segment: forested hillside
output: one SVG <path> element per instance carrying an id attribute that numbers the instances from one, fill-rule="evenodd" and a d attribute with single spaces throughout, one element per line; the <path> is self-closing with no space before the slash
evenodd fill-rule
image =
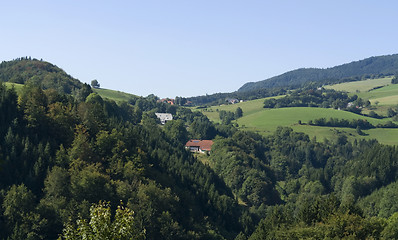
<path id="1" fill-rule="evenodd" d="M 28 81 L 18 96 L 14 89 L 0 85 L 0 239 L 273 239 L 392 239 L 398 237 L 398 209 L 394 193 L 398 179 L 398 150 L 396 146 L 385 146 L 374 140 L 358 140 L 351 142 L 343 134 L 335 141 L 319 142 L 289 128 L 280 127 L 272 134 L 266 137 L 237 129 L 230 121 L 216 124 L 200 113 L 178 106 L 159 102 L 156 96 L 134 97 L 127 102 L 118 103 L 102 98 L 87 85 L 75 89 L 70 94 L 61 89 L 41 86 Z M 211 154 L 195 154 L 185 149 L 184 145 L 188 139 L 206 139 L 214 141 Z M 173 119 L 162 126 L 154 112 L 172 113 Z"/>
<path id="2" fill-rule="evenodd" d="M 24 58 L 19 58 L 12 61 L 3 61 L 0 65 L 0 81 L 5 82 L 17 83 L 22 84 L 27 83 L 31 83 L 35 85 L 40 86 L 45 89 L 51 88 L 56 89 L 62 92 L 69 93 L 76 89 L 80 89 L 83 84 L 79 80 L 75 79 L 69 75 L 64 71 L 58 67 L 48 62 L 41 60 L 33 59 L 26 57 L 22 57 Z"/>
<path id="3" fill-rule="evenodd" d="M 354 81 L 363 78 L 375 77 L 389 75 L 393 75 L 398 73 L 398 54 L 390 55 L 366 58 L 366 59 L 349 63 L 334 67 L 325 69 L 309 68 L 298 69 L 258 82 L 252 82 L 244 84 L 238 91 L 250 91 L 256 89 L 261 89 L 266 88 L 266 89 L 278 87 L 299 87 L 306 83 L 313 82 L 319 82 L 324 84 L 329 83 L 327 84 L 345 81 Z"/>

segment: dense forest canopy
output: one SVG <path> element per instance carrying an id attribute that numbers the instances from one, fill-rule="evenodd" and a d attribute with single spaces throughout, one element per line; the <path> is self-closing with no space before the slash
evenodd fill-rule
<path id="1" fill-rule="evenodd" d="M 280 127 L 272 134 L 266 137 L 253 132 L 238 130 L 230 120 L 217 125 L 202 114 L 183 107 L 160 102 L 155 96 L 133 98 L 128 102 L 117 103 L 101 97 L 86 84 L 69 92 L 60 90 L 58 85 L 64 77 L 60 77 L 53 85 L 36 84 L 28 79 L 18 96 L 14 89 L 0 84 L 0 239 L 100 239 L 368 239 L 392 239 L 398 237 L 398 206 L 396 192 L 398 177 L 398 147 L 379 144 L 376 140 L 357 140 L 350 142 L 343 133 L 335 140 L 322 142 L 286 127 Z M 215 141 L 209 154 L 193 154 L 183 146 L 190 139 L 206 139 Z M 162 126 L 155 112 L 173 113 L 173 119 Z M 25 68 L 15 69 L 13 75 L 29 76 Z M 237 111 L 233 116 L 237 118 L 245 113 Z M 45 76 L 47 69 L 37 74 Z M 229 115 L 225 111 L 223 120 Z M 19 61 L 37 61 L 24 59 Z"/>

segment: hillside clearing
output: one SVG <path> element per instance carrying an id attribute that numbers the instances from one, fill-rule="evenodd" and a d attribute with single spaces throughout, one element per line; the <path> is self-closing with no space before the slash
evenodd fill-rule
<path id="1" fill-rule="evenodd" d="M 4 82 L 4 83 L 7 88 L 11 88 L 14 87 L 14 88 L 18 95 L 19 94 L 20 94 L 24 85 L 22 84 L 12 83 L 8 82 Z"/>
<path id="2" fill-rule="evenodd" d="M 389 106 L 398 104 L 398 84 L 391 84 L 392 77 L 387 77 L 383 78 L 375 79 L 371 79 L 360 81 L 350 82 L 333 85 L 325 86 L 325 88 L 329 89 L 333 89 L 339 91 L 344 91 L 349 93 L 358 95 L 358 97 L 369 100 L 375 106 Z"/>
<path id="3" fill-rule="evenodd" d="M 373 89 L 377 87 L 385 86 L 391 84 L 391 81 L 392 77 L 384 77 L 386 78 L 370 79 L 360 81 L 348 82 L 337 84 L 325 86 L 326 89 L 333 89 L 337 91 L 343 91 L 351 93 L 364 92 L 366 92 Z"/>
<path id="4" fill-rule="evenodd" d="M 311 137 L 315 137 L 319 140 L 328 139 L 335 139 L 339 134 L 343 133 L 349 136 L 350 139 L 359 138 L 363 138 L 370 139 L 374 138 L 383 143 L 390 144 L 398 144 L 398 129 L 373 129 L 365 131 L 366 136 L 361 136 L 356 133 L 355 129 L 346 128 L 324 127 L 304 125 L 299 125 L 297 121 L 301 120 L 304 124 L 311 120 L 322 118 L 330 119 L 331 117 L 341 119 L 365 119 L 375 125 L 389 121 L 391 119 L 375 119 L 359 115 L 349 112 L 332 109 L 301 107 L 295 108 L 266 109 L 238 119 L 237 122 L 241 128 L 245 130 L 254 131 L 263 135 L 267 135 L 271 134 L 276 130 L 278 126 L 286 126 L 291 127 L 296 131 L 307 133 Z"/>
<path id="5" fill-rule="evenodd" d="M 100 89 L 94 88 L 93 87 L 93 91 L 99 94 L 102 98 L 106 98 L 112 100 L 116 101 L 114 102 L 119 102 L 128 101 L 132 99 L 132 98 L 136 98 L 137 96 L 123 92 L 108 89 L 98 88 Z"/>
<path id="6" fill-rule="evenodd" d="M 285 96 L 286 95 L 282 95 L 280 96 L 270 97 L 266 98 L 258 99 L 250 101 L 242 102 L 235 104 L 226 105 L 214 106 L 204 109 L 200 109 L 202 113 L 206 115 L 211 121 L 218 122 L 220 121 L 218 111 L 224 110 L 225 111 L 235 112 L 235 110 L 239 107 L 241 108 L 243 112 L 243 116 L 246 116 L 263 110 L 264 102 L 264 100 L 274 98 L 280 98 Z"/>
<path id="7" fill-rule="evenodd" d="M 377 105 L 394 105 L 398 104 L 398 84 L 392 84 L 387 86 L 386 86 L 372 91 L 367 93 L 359 94 L 359 97 L 369 99 L 371 102 L 374 106 L 377 102 Z"/>

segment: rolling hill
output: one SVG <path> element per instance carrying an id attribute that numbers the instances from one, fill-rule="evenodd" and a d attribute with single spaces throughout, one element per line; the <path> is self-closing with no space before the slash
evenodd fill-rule
<path id="1" fill-rule="evenodd" d="M 63 70 L 55 65 L 45 61 L 30 58 L 26 57 L 27 58 L 20 58 L 10 61 L 3 61 L 0 65 L 0 81 L 21 84 L 30 83 L 36 85 L 42 86 L 43 89 L 53 88 L 58 90 L 62 92 L 70 94 L 73 90 L 82 88 L 83 84 L 78 80 L 74 78 L 68 74 Z"/>
<path id="2" fill-rule="evenodd" d="M 332 89 L 339 91 L 343 91 L 347 92 L 352 95 L 354 94 L 358 95 L 358 97 L 369 100 L 373 105 L 378 107 L 373 110 L 379 114 L 385 115 L 388 108 L 394 106 L 398 105 L 398 84 L 391 84 L 391 77 L 384 77 L 386 78 L 364 80 L 364 81 L 349 82 L 325 86 L 325 88 Z M 367 111 L 364 112 L 367 113 Z"/>
<path id="3" fill-rule="evenodd" d="M 327 139 L 332 140 L 343 134 L 347 136 L 350 140 L 359 139 L 376 139 L 381 143 L 394 145 L 398 145 L 398 129 L 384 129 L 378 128 L 376 129 L 364 130 L 365 135 L 361 136 L 353 129 L 348 128 L 326 127 L 303 125 L 297 124 L 300 119 L 304 124 L 311 120 L 322 118 L 328 119 L 332 117 L 334 118 L 351 120 L 354 119 L 364 119 L 375 125 L 384 124 L 392 119 L 388 118 L 382 119 L 377 119 L 359 115 L 350 112 L 324 108 L 301 107 L 268 109 L 263 108 L 263 103 L 266 98 L 243 102 L 237 104 L 214 106 L 199 110 L 214 122 L 220 122 L 219 115 L 219 111 L 227 111 L 234 112 L 238 106 L 243 110 L 243 117 L 235 121 L 241 130 L 257 132 L 262 135 L 269 135 L 274 133 L 278 126 L 287 126 L 298 132 L 303 132 L 307 134 L 311 137 L 315 137 L 320 141 Z M 387 100 L 395 99 L 398 95 L 398 85 L 386 85 L 392 78 L 384 78 L 382 79 L 370 79 L 362 81 L 338 84 L 339 85 L 326 86 L 326 88 L 346 89 L 346 90 L 357 94 L 357 89 L 372 89 L 378 86 L 386 86 L 370 91 L 359 92 L 360 96 L 373 102 L 377 99 L 381 101 L 375 110 L 379 113 L 385 113 L 388 106 L 392 106 Z M 387 101 L 382 101 L 384 97 Z M 364 110 L 364 112 L 369 112 L 369 110 Z"/>
<path id="4" fill-rule="evenodd" d="M 322 82 L 329 83 L 344 80 L 342 79 L 359 80 L 364 77 L 386 75 L 393 75 L 398 73 L 398 54 L 389 55 L 367 58 L 363 60 L 353 62 L 325 69 L 311 68 L 304 68 L 295 70 L 264 80 L 256 82 L 250 82 L 243 85 L 238 91 L 249 91 L 257 89 L 281 87 L 298 87 L 310 82 Z"/>

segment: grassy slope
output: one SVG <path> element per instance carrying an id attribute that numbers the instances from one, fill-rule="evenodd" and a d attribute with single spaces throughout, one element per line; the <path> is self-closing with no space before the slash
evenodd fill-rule
<path id="1" fill-rule="evenodd" d="M 363 80 L 365 81 L 350 82 L 339 84 L 327 86 L 324 88 L 328 88 L 337 90 L 344 91 L 355 94 L 362 98 L 370 100 L 370 101 L 374 106 L 377 101 L 378 106 L 389 106 L 398 104 L 398 84 L 391 84 L 392 77 L 388 77 L 384 78 L 376 79 Z M 384 86 L 374 90 L 371 90 L 376 87 L 381 87 L 379 86 Z"/>
<path id="2" fill-rule="evenodd" d="M 369 99 L 373 105 L 377 100 L 379 102 L 378 105 L 397 105 L 398 103 L 398 84 L 393 84 L 377 89 L 367 93 L 361 94 L 358 96 Z"/>
<path id="3" fill-rule="evenodd" d="M 272 134 L 278 126 L 287 126 L 291 127 L 296 131 L 303 132 L 312 137 L 316 136 L 318 140 L 322 140 L 326 138 L 332 140 L 336 138 L 341 133 L 345 133 L 350 139 L 359 138 L 371 139 L 374 138 L 382 143 L 389 144 L 398 144 L 398 129 L 378 129 L 364 130 L 365 136 L 359 136 L 355 129 L 345 128 L 338 128 L 322 127 L 303 125 L 298 125 L 298 119 L 305 123 L 314 119 L 323 117 L 327 119 L 331 117 L 342 119 L 366 119 L 373 124 L 389 121 L 391 119 L 382 119 L 382 120 L 365 117 L 348 112 L 331 109 L 317 108 L 306 108 L 308 107 L 299 108 L 263 109 L 263 103 L 264 99 L 256 100 L 230 105 L 215 106 L 207 109 L 202 109 L 202 112 L 209 117 L 211 121 L 219 122 L 219 115 L 217 110 L 235 111 L 238 106 L 242 108 L 244 116 L 236 121 L 242 130 L 254 131 L 264 135 Z"/>
<path id="4" fill-rule="evenodd" d="M 113 100 L 116 102 L 128 101 L 133 98 L 138 97 L 134 95 L 122 92 L 113 90 L 105 89 L 99 88 L 101 89 L 94 89 L 93 87 L 93 91 L 99 94 L 102 98 L 106 98 L 112 100 Z"/>
<path id="5" fill-rule="evenodd" d="M 15 83 L 4 82 L 7 88 L 11 88 L 14 87 L 15 91 L 19 94 L 21 91 L 24 85 L 23 84 L 19 84 Z"/>
<path id="6" fill-rule="evenodd" d="M 361 81 L 349 82 L 338 84 L 326 86 L 324 87 L 328 89 L 333 89 L 339 91 L 344 91 L 352 93 L 356 93 L 357 91 L 362 92 L 366 92 L 376 87 L 383 86 L 385 86 L 391 83 L 391 81 L 392 77 L 387 77 L 383 78 L 375 79 L 370 79 Z"/>
<path id="7" fill-rule="evenodd" d="M 244 116 L 252 114 L 257 112 L 263 110 L 263 103 L 265 99 L 270 99 L 268 98 L 261 98 L 263 99 L 258 99 L 251 101 L 243 102 L 231 105 L 212 106 L 206 109 L 201 109 L 201 110 L 211 121 L 218 122 L 220 121 L 219 116 L 219 112 L 218 114 L 217 110 L 222 110 L 234 112 L 239 106 L 242 110 Z M 269 97 L 272 98 L 280 98 L 284 96 L 278 96 L 276 97 Z"/>
<path id="8" fill-rule="evenodd" d="M 354 129 L 346 128 L 321 127 L 304 125 L 299 125 L 297 120 L 301 120 L 304 124 L 311 120 L 323 117 L 327 119 L 332 117 L 342 119 L 365 119 L 374 124 L 382 123 L 388 121 L 388 119 L 379 120 L 354 114 L 349 112 L 336 110 L 332 109 L 316 108 L 301 107 L 299 108 L 266 109 L 243 117 L 237 121 L 241 128 L 260 133 L 265 135 L 272 134 L 278 126 L 288 126 L 299 132 L 304 132 L 311 137 L 316 136 L 318 140 L 323 140 L 325 138 L 333 140 L 342 132 L 347 134 L 351 138 L 365 138 L 369 139 L 374 138 L 383 143 L 390 144 L 398 144 L 398 138 L 392 136 L 398 136 L 398 129 L 379 129 L 365 130 L 366 136 L 359 136 Z"/>

